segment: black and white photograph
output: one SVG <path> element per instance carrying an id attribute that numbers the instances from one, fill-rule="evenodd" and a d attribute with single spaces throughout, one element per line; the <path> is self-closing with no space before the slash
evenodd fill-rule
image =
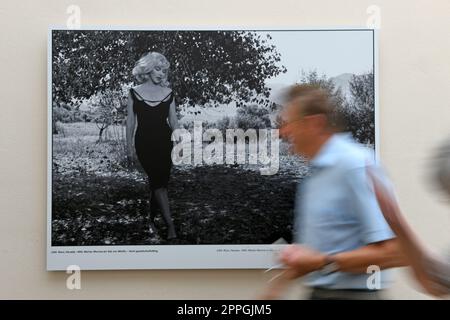
<path id="1" fill-rule="evenodd" d="M 295 84 L 307 84 L 326 90 L 344 121 L 346 131 L 367 148 L 377 150 L 376 95 L 377 61 L 376 35 L 374 29 L 260 30 L 146 30 L 89 29 L 84 30 L 52 29 L 49 34 L 48 77 L 49 104 L 48 259 L 53 268 L 63 268 L 56 261 L 58 254 L 66 258 L 78 253 L 91 261 L 84 266 L 91 269 L 174 268 L 174 259 L 157 255 L 168 248 L 182 259 L 176 267 L 207 268 L 229 268 L 243 266 L 237 260 L 246 255 L 245 267 L 269 267 L 273 257 L 272 244 L 290 243 L 292 239 L 295 195 L 298 186 L 309 171 L 308 162 L 291 151 L 289 142 L 279 137 L 280 115 L 284 106 L 286 89 Z M 138 263 L 125 262 L 127 253 L 142 250 Z M 190 263 L 188 259 L 193 252 L 204 252 L 202 258 Z M 101 261 L 108 251 L 115 256 Z M 230 254 L 234 248 L 241 251 L 239 255 Z M 224 253 L 226 263 L 216 257 Z M 102 255 L 92 255 L 93 247 Z M 134 251 L 121 252 L 122 247 Z"/>

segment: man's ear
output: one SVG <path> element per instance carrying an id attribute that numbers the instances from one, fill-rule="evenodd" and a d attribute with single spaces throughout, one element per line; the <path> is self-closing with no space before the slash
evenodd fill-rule
<path id="1" fill-rule="evenodd" d="M 318 132 L 321 132 L 325 130 L 328 126 L 327 117 L 323 114 L 316 114 L 310 116 L 310 123 L 313 128 Z"/>

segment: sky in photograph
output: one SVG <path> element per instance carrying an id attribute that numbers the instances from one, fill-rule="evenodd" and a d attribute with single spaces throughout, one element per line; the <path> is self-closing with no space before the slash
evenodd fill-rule
<path id="1" fill-rule="evenodd" d="M 267 80 L 267 84 L 291 84 L 297 82 L 301 77 L 301 71 L 317 70 L 321 74 L 325 74 L 329 77 L 335 77 L 345 73 L 361 74 L 372 69 L 373 61 L 373 46 L 372 31 L 362 30 L 353 30 L 349 31 L 339 30 L 337 31 L 281 31 L 259 32 L 264 35 L 269 33 L 272 37 L 271 43 L 275 45 L 278 51 L 281 55 L 281 64 L 287 68 L 287 72 Z"/>

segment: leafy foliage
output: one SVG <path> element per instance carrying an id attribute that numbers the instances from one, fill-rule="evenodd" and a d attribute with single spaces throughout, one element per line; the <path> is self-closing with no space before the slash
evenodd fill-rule
<path id="1" fill-rule="evenodd" d="M 269 45 L 270 35 L 263 37 L 255 32 L 231 31 L 100 31 L 58 30 L 53 32 L 52 53 L 53 101 L 69 103 L 79 99 L 88 98 L 97 93 L 107 90 L 118 91 L 122 84 L 133 82 L 131 71 L 136 61 L 148 51 L 158 51 L 165 55 L 171 63 L 171 82 L 177 93 L 177 102 L 203 105 L 207 102 L 228 103 L 234 100 L 241 100 L 245 102 L 268 103 L 269 89 L 265 85 L 265 79 L 286 71 L 284 67 L 278 65 L 280 58 L 273 45 Z"/>
<path id="2" fill-rule="evenodd" d="M 349 100 L 344 96 L 340 88 L 337 88 L 332 79 L 328 78 L 324 75 L 319 75 L 316 71 L 302 72 L 301 83 L 307 83 L 322 88 L 328 92 L 334 103 L 337 112 L 344 121 L 344 130 L 352 133 L 353 137 L 361 143 L 373 145 L 375 141 L 375 121 L 374 86 L 373 71 L 359 75 L 353 75 L 350 81 L 350 95 Z"/>
<path id="3" fill-rule="evenodd" d="M 344 112 L 349 131 L 351 131 L 355 138 L 362 143 L 374 145 L 375 139 L 375 106 L 374 83 L 374 78 L 373 71 L 360 75 L 354 75 L 350 81 L 350 89 L 351 97 L 346 108 L 345 107 Z"/>
<path id="4" fill-rule="evenodd" d="M 237 110 L 236 121 L 237 128 L 240 128 L 244 130 L 251 129 L 267 129 L 271 127 L 270 112 L 266 107 L 261 106 L 254 104 L 245 107 Z"/>
<path id="5" fill-rule="evenodd" d="M 127 102 L 126 97 L 124 97 L 123 91 L 118 91 L 106 90 L 96 95 L 96 96 L 90 100 L 90 105 L 93 116 L 92 120 L 97 126 L 99 130 L 99 135 L 98 140 L 101 141 L 103 137 L 103 133 L 110 125 L 119 123 L 123 123 L 125 120 L 126 106 Z"/>

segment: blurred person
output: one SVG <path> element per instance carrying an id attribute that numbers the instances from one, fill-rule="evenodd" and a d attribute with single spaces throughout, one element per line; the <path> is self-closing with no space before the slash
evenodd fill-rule
<path id="1" fill-rule="evenodd" d="M 156 231 L 154 223 L 156 205 L 153 205 L 155 200 L 162 213 L 168 229 L 167 237 L 168 241 L 177 237 L 169 206 L 167 187 L 172 165 L 171 153 L 173 146 L 171 138 L 172 131 L 178 128 L 178 121 L 175 108 L 174 95 L 167 80 L 168 71 L 170 65 L 165 56 L 157 52 L 148 52 L 137 61 L 132 73 L 140 84 L 130 89 L 127 108 L 127 141 L 129 157 L 133 160 L 137 158 L 148 177 L 150 203 L 151 207 L 149 230 L 151 234 Z"/>
<path id="2" fill-rule="evenodd" d="M 374 172 L 370 171 L 370 175 L 372 179 L 377 199 L 381 209 L 388 223 L 396 235 L 401 246 L 401 250 L 408 260 L 415 278 L 424 290 L 431 295 L 438 296 L 450 295 L 450 259 L 445 259 L 437 256 L 430 252 L 414 233 L 402 214 L 394 195 L 380 180 Z M 434 159 L 434 171 L 432 176 L 434 181 L 444 192 L 448 196 L 450 196 L 450 143 L 448 142 L 442 148 Z"/>
<path id="3" fill-rule="evenodd" d="M 381 270 L 405 265 L 405 261 L 399 250 L 398 242 L 382 215 L 374 194 L 370 187 L 365 167 L 374 161 L 374 155 L 354 141 L 348 134 L 340 132 L 341 122 L 331 99 L 326 91 L 310 85 L 295 85 L 288 90 L 286 105 L 281 115 L 283 121 L 280 127 L 280 136 L 290 142 L 292 152 L 303 156 L 310 164 L 312 173 L 299 184 L 296 197 L 294 234 L 295 244 L 287 247 L 280 253 L 280 260 L 286 267 L 279 277 L 272 281 L 267 289 L 259 298 L 272 299 L 280 298 L 287 286 L 294 278 L 305 277 L 306 284 L 311 290 L 310 299 L 382 299 L 380 291 L 389 285 L 389 277 L 384 270 L 380 272 L 381 283 L 376 289 L 368 288 L 368 266 L 377 265 Z"/>

